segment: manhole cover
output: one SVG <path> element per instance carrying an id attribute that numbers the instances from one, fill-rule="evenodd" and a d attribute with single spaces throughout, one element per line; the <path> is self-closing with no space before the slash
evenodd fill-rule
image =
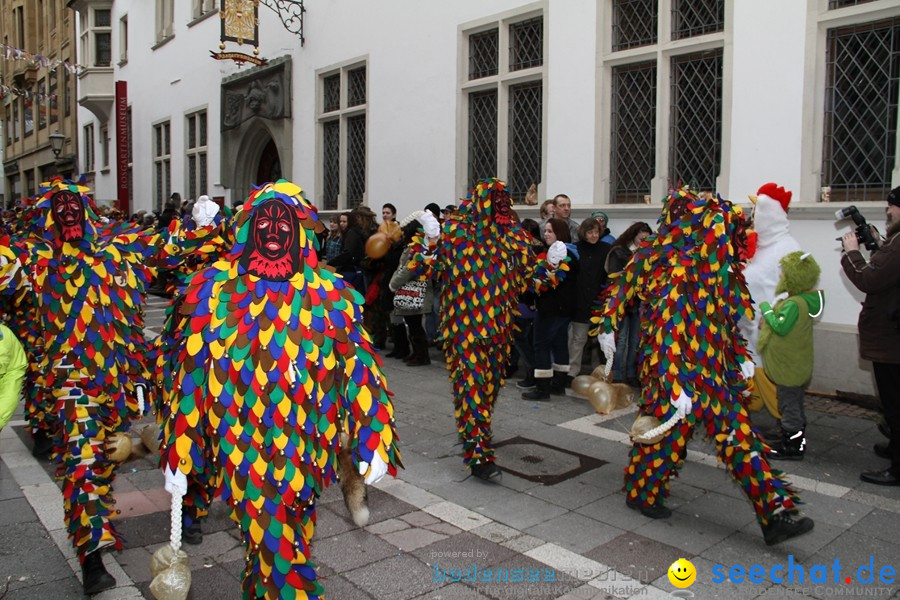
<path id="1" fill-rule="evenodd" d="M 506 471 L 528 480 L 551 486 L 608 463 L 602 460 L 525 438 L 516 437 L 494 444 L 498 448 L 504 448 L 497 455 L 497 465 Z"/>

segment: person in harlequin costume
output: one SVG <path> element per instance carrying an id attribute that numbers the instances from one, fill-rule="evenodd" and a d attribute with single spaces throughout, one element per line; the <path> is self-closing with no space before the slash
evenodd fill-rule
<path id="1" fill-rule="evenodd" d="M 109 519 L 115 503 L 110 492 L 117 464 L 107 456 L 116 450 L 131 422 L 143 411 L 138 398 L 150 375 L 144 361 L 149 347 L 144 337 L 141 304 L 154 268 L 175 266 L 181 254 L 202 243 L 203 238 L 214 230 L 210 227 L 188 234 L 171 229 L 163 235 L 142 231 L 128 224 L 102 222 L 97 216 L 84 186 L 59 179 L 43 184 L 36 208 L 42 211 L 45 238 L 0 239 L 0 289 L 10 290 L 31 287 L 43 336 L 44 392 L 52 396 L 55 454 L 60 463 L 66 526 L 82 565 L 84 591 L 89 594 L 114 586 L 116 582 L 104 569 L 99 550 L 111 545 L 121 549 L 122 541 Z"/>
<path id="2" fill-rule="evenodd" d="M 189 319 L 179 311 L 184 303 L 184 291 L 191 276 L 225 257 L 233 244 L 233 225 L 218 210 L 218 206 L 204 194 L 194 204 L 190 220 L 186 219 L 183 225 L 189 229 L 196 228 L 196 223 L 211 221 L 221 225 L 216 236 L 211 236 L 201 250 L 187 258 L 168 280 L 166 291 L 171 294 L 171 299 L 166 307 L 166 318 L 158 336 L 154 339 L 152 344 L 153 356 L 151 362 L 157 393 L 153 395 L 157 424 L 161 426 L 169 418 L 171 402 L 174 392 L 174 375 L 178 365 L 178 351 Z M 182 524 L 182 542 L 194 545 L 202 543 L 202 520 L 207 516 L 215 490 L 214 462 L 208 459 L 204 464 L 207 470 L 190 474 L 187 492 L 183 497 Z"/>
<path id="3" fill-rule="evenodd" d="M 757 344 L 769 378 L 776 384 L 778 407 L 781 417 L 781 433 L 768 456 L 769 459 L 802 460 L 806 446 L 805 432 L 807 423 L 804 407 L 805 390 L 812 376 L 814 364 L 813 347 L 813 324 L 824 308 L 824 294 L 822 290 L 813 289 L 819 281 L 820 267 L 809 253 L 795 251 L 780 260 L 781 277 L 777 287 L 774 306 L 764 300 L 760 305 L 763 323 Z"/>
<path id="4" fill-rule="evenodd" d="M 501 474 L 495 463 L 491 424 L 494 403 L 504 378 L 506 363 L 512 346 L 518 294 L 525 289 L 545 290 L 556 285 L 564 279 L 568 269 L 568 258 L 565 244 L 557 242 L 545 254 L 535 258 L 530 248 L 533 239 L 512 216 L 510 196 L 505 183 L 497 179 L 480 181 L 462 203 L 458 211 L 445 220 L 442 231 L 435 217 L 427 210 L 420 218 L 426 236 L 414 239 L 410 269 L 416 274 L 430 275 L 429 269 L 442 281 L 440 333 L 453 388 L 458 433 L 463 445 L 465 463 L 476 477 L 487 481 Z"/>
<path id="5" fill-rule="evenodd" d="M 641 385 L 641 413 L 673 425 L 657 443 L 634 443 L 625 473 L 626 504 L 652 518 L 666 518 L 672 513 L 663 503 L 669 492 L 669 478 L 683 463 L 687 443 L 699 425 L 715 440 L 719 458 L 753 504 L 767 544 L 775 544 L 813 529 L 809 518 L 793 519 L 797 498 L 778 470 L 771 469 L 765 457 L 767 449 L 752 424 L 740 398 L 754 369 L 736 325 L 740 316 L 752 317 L 750 299 L 741 271 L 746 239 L 744 219 L 740 208 L 721 198 L 701 196 L 685 188 L 669 193 L 658 232 L 637 249 L 622 273 L 614 275 L 593 321 L 598 325 L 600 346 L 611 355 L 615 347 L 613 334 L 629 305 L 639 300 L 645 302 L 646 314 L 642 322 L 639 361 Z"/>
<path id="6" fill-rule="evenodd" d="M 800 245 L 791 234 L 788 216 L 792 193 L 776 183 L 769 182 L 761 186 L 756 194 L 749 197 L 753 204 L 752 219 L 755 238 L 755 250 L 747 260 L 744 273 L 751 299 L 757 308 L 752 318 L 743 318 L 739 323 L 742 334 L 747 342 L 747 350 L 757 366 L 753 379 L 753 388 L 749 406 L 751 410 L 760 410 L 764 406 L 777 419 L 781 419 L 776 396 L 775 385 L 768 376 L 768 370 L 763 367 L 757 348 L 757 341 L 761 326 L 761 312 L 758 307 L 764 302 L 773 303 L 781 274 L 781 260 L 790 253 L 800 250 Z"/>
<path id="7" fill-rule="evenodd" d="M 53 449 L 52 430 L 53 397 L 44 393 L 44 375 L 41 369 L 43 349 L 43 338 L 37 315 L 34 296 L 27 286 L 6 290 L 0 297 L 0 314 L 21 341 L 28 358 L 25 379 L 22 386 L 25 414 L 33 440 L 33 456 L 45 459 Z M 9 235 L 11 241 L 29 237 L 43 238 L 38 210 L 34 208 L 35 198 L 21 200 L 15 212 L 10 211 L 4 220 L 4 233 Z"/>
<path id="8" fill-rule="evenodd" d="M 178 357 L 170 416 L 165 424 L 163 452 L 167 489 L 182 493 L 187 487 L 186 474 L 205 472 L 207 460 L 215 462 L 215 487 L 241 528 L 247 559 L 243 580 L 243 598 L 321 598 L 323 591 L 309 556 L 315 524 L 315 502 L 323 488 L 335 480 L 341 433 L 346 431 L 354 465 L 370 484 L 400 466 L 391 402 L 379 359 L 362 324 L 362 296 L 331 269 L 319 265 L 317 234 L 323 229 L 316 212 L 295 184 L 283 180 L 255 189 L 235 218 L 234 244 L 227 256 L 191 277 L 179 312 L 188 322 Z"/>

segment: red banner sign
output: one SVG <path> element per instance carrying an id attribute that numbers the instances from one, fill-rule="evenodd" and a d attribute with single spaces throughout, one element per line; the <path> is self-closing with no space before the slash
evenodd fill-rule
<path id="1" fill-rule="evenodd" d="M 130 215 L 129 196 L 129 161 L 128 150 L 129 128 L 127 86 L 127 81 L 115 81 L 115 111 L 116 133 L 116 169 L 117 191 L 117 206 L 126 216 Z"/>

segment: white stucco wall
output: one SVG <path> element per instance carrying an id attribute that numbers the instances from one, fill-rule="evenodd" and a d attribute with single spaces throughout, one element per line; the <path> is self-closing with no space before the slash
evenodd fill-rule
<path id="1" fill-rule="evenodd" d="M 609 25 L 600 22 L 602 4 L 592 0 L 492 0 L 456 0 L 452 2 L 344 0 L 306 4 L 306 46 L 284 29 L 272 10 L 260 6 L 261 55 L 270 58 L 292 55 L 292 97 L 293 157 L 290 172 L 312 200 L 319 199 L 316 112 L 318 71 L 364 58 L 368 68 L 367 143 L 367 203 L 375 208 L 392 201 L 402 216 L 433 201 L 443 206 L 464 193 L 464 142 L 466 130 L 460 85 L 464 70 L 462 30 L 533 9 L 546 14 L 544 179 L 539 190 L 539 201 L 562 191 L 572 197 L 577 219 L 589 214 L 602 173 L 603 153 L 609 153 L 601 121 L 609 92 L 598 80 L 598 47 Z M 719 192 L 741 203 L 763 183 L 773 180 L 795 192 L 790 219 L 794 236 L 821 263 L 827 300 L 816 343 L 822 343 L 814 386 L 833 387 L 836 372 L 852 392 L 872 393 L 871 378 L 856 361 L 855 326 L 861 297 L 840 273 L 836 237 L 850 225 L 834 223 L 830 213 L 842 205 L 818 204 L 820 153 L 823 44 L 826 27 L 845 25 L 848 17 L 834 20 L 823 0 L 760 0 L 731 3 L 731 24 L 725 31 L 727 99 L 723 159 L 727 166 Z M 220 19 L 216 14 L 189 28 L 191 2 L 175 2 L 175 37 L 154 51 L 154 3 L 143 0 L 116 0 L 113 4 L 113 50 L 118 58 L 119 18 L 129 15 L 129 54 L 127 64 L 117 68 L 116 79 L 126 80 L 133 113 L 135 208 L 150 208 L 153 187 L 152 124 L 168 118 L 172 125 L 172 190 L 185 193 L 184 113 L 206 107 L 209 127 L 208 171 L 211 195 L 224 195 L 229 203 L 235 200 L 220 184 L 219 128 L 222 78 L 250 69 L 210 59 L 208 50 L 218 50 Z M 655 225 L 659 208 L 640 206 L 605 206 L 616 234 L 638 218 Z M 878 1 L 844 10 L 841 16 L 875 10 L 873 19 L 900 15 L 900 6 Z M 96 197 L 102 201 L 115 195 L 114 172 L 96 177 Z M 861 207 L 871 222 L 883 225 L 883 205 Z M 680 46 L 678 41 L 661 53 L 663 61 Z M 522 216 L 534 216 L 537 208 L 522 208 Z M 94 116 L 80 108 L 82 124 Z"/>

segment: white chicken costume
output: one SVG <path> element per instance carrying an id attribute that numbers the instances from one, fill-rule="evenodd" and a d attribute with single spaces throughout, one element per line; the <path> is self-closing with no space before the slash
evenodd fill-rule
<path id="1" fill-rule="evenodd" d="M 757 235 L 756 251 L 744 267 L 744 276 L 754 304 L 757 308 L 752 323 L 745 318 L 740 321 L 740 330 L 747 341 L 747 348 L 757 368 L 754 378 L 754 393 L 750 406 L 751 410 L 760 410 L 764 404 L 775 417 L 779 418 L 774 384 L 766 377 L 757 349 L 760 321 L 759 305 L 763 302 L 775 303 L 776 288 L 781 276 L 780 262 L 783 257 L 800 249 L 800 245 L 790 233 L 790 225 L 787 217 L 792 193 L 770 181 L 759 188 L 756 196 L 749 196 L 754 205 L 753 216 L 753 227 Z"/>

